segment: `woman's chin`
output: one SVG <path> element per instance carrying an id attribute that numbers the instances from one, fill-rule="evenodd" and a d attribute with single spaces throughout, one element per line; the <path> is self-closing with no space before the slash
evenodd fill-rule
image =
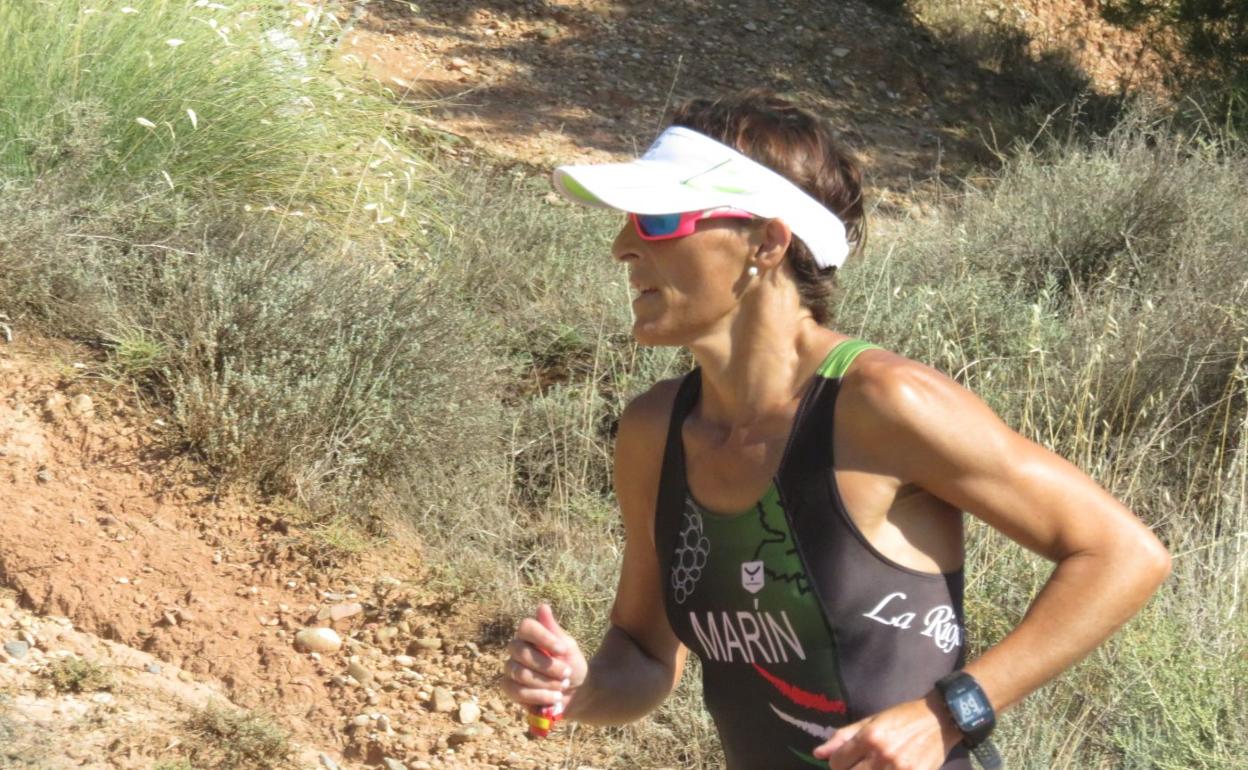
<path id="1" fill-rule="evenodd" d="M 675 334 L 658 324 L 645 322 L 638 320 L 633 325 L 632 333 L 637 344 L 644 346 L 673 346 L 682 344 Z"/>

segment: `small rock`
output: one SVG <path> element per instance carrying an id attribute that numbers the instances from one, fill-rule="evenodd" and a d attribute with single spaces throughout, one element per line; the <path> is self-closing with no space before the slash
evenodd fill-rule
<path id="1" fill-rule="evenodd" d="M 79 417 L 89 417 L 93 414 L 94 408 L 93 402 L 89 395 L 85 394 L 79 394 L 69 401 L 69 410 L 72 415 Z"/>
<path id="2" fill-rule="evenodd" d="M 358 603 L 344 603 L 334 605 L 329 608 L 329 618 L 333 623 L 359 614 L 363 612 L 363 606 Z"/>
<path id="3" fill-rule="evenodd" d="M 362 665 L 357 662 L 351 662 L 348 666 L 347 671 L 348 675 L 364 686 L 371 683 L 374 677 L 370 671 Z"/>
<path id="4" fill-rule="evenodd" d="M 365 714 L 360 714 L 352 718 L 351 724 L 357 727 L 366 727 L 370 725 L 371 719 L 369 715 Z"/>
<path id="5" fill-rule="evenodd" d="M 184 682 L 189 683 L 194 681 L 193 676 L 190 672 L 184 670 L 180 670 L 178 674 L 178 679 Z"/>
<path id="6" fill-rule="evenodd" d="M 461 704 L 459 707 L 458 715 L 460 723 L 467 725 L 477 722 L 480 718 L 481 714 L 481 708 L 475 703 L 469 701 Z"/>
<path id="7" fill-rule="evenodd" d="M 431 770 L 432 766 L 430 763 L 424 760 L 419 760 L 409 765 L 409 770 Z"/>
<path id="8" fill-rule="evenodd" d="M 96 703 L 102 705 L 106 705 L 111 704 L 114 700 L 114 696 L 107 692 L 100 692 L 92 695 L 91 700 Z"/>
<path id="9" fill-rule="evenodd" d="M 319 756 L 319 763 L 327 770 L 340 770 L 340 769 L 336 762 L 328 755 L 322 752 Z"/>
<path id="10" fill-rule="evenodd" d="M 25 657 L 29 653 L 30 646 L 27 642 L 21 641 L 10 641 L 3 645 L 4 650 L 15 660 L 19 660 Z"/>
<path id="11" fill-rule="evenodd" d="M 432 694 L 433 710 L 437 712 L 450 712 L 454 710 L 456 705 L 453 695 L 449 689 L 442 687 L 435 687 Z"/>
<path id="12" fill-rule="evenodd" d="M 303 651 L 325 653 L 335 652 L 341 648 L 342 642 L 341 638 L 333 629 L 325 628 L 306 628 L 295 634 L 295 647 Z"/>
<path id="13" fill-rule="evenodd" d="M 470 67 L 469 62 L 462 58 L 458 57 L 453 57 L 449 63 L 449 69 L 462 71 L 463 70 Z"/>
<path id="14" fill-rule="evenodd" d="M 442 643 L 442 639 L 435 637 L 424 637 L 413 640 L 408 649 L 408 654 L 418 654 L 423 651 L 435 651 L 441 649 Z"/>
<path id="15" fill-rule="evenodd" d="M 758 25 L 752 21 L 748 21 L 743 24 L 745 30 L 752 32 L 756 32 L 758 29 Z"/>
<path id="16" fill-rule="evenodd" d="M 382 761 L 384 766 L 387 770 L 408 770 L 407 766 L 397 760 L 385 756 Z"/>
<path id="17" fill-rule="evenodd" d="M 493 734 L 493 729 L 483 724 L 471 724 L 460 728 L 455 731 L 448 736 L 447 741 L 450 746 L 458 746 L 464 743 Z"/>
<path id="18" fill-rule="evenodd" d="M 55 478 L 51 471 L 45 468 L 40 468 L 36 474 L 36 478 L 39 483 L 50 483 Z"/>
<path id="19" fill-rule="evenodd" d="M 55 420 L 61 417 L 67 402 L 67 398 L 61 392 L 54 392 L 48 396 L 44 404 L 44 408 L 49 417 Z"/>
<path id="20" fill-rule="evenodd" d="M 394 663 L 401 668 L 412 668 L 415 664 L 415 659 L 408 655 L 396 655 L 394 658 Z"/>
<path id="21" fill-rule="evenodd" d="M 375 635 L 378 643 L 386 643 L 398 636 L 399 630 L 393 626 L 386 626 L 376 630 Z"/>
<path id="22" fill-rule="evenodd" d="M 850 53 L 849 49 L 842 47 L 836 47 L 831 50 L 832 55 L 838 58 L 844 58 Z"/>
<path id="23" fill-rule="evenodd" d="M 393 733 L 393 730 L 391 722 L 388 716 L 383 713 L 376 718 L 378 729 L 380 730 L 388 735 Z"/>
<path id="24" fill-rule="evenodd" d="M 159 663 L 152 662 L 146 665 L 145 670 L 149 673 L 154 675 L 158 675 L 163 671 Z"/>

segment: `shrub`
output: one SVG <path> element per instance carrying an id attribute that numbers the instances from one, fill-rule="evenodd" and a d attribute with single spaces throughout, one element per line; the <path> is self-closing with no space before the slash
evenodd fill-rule
<path id="1" fill-rule="evenodd" d="M 11 315 L 16 311 L 50 331 L 101 345 L 116 368 L 144 378 L 152 393 L 172 408 L 183 439 L 224 476 L 361 513 L 370 508 L 362 487 L 400 473 L 429 478 L 493 449 L 502 432 L 491 384 L 503 366 L 456 298 L 440 296 L 429 276 L 413 266 L 390 267 L 370 257 L 343 255 L 311 224 L 295 229 L 224 207 L 176 199 L 130 204 L 106 201 L 66 203 L 11 185 L 0 208 L 0 293 Z"/>
<path id="2" fill-rule="evenodd" d="M 251 768 L 275 768 L 286 764 L 290 749 L 287 733 L 267 716 L 253 712 L 236 711 L 213 704 L 191 715 L 184 728 L 191 738 L 188 747 L 190 764 L 229 770 L 247 770 Z"/>
<path id="3" fill-rule="evenodd" d="M 43 675 L 54 690 L 61 693 L 85 693 L 112 689 L 114 685 L 112 677 L 107 670 L 89 660 L 74 656 L 52 660 L 43 671 Z"/>

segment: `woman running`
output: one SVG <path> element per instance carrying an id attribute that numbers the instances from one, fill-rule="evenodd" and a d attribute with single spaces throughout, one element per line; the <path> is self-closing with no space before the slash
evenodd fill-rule
<path id="1" fill-rule="evenodd" d="M 676 687 L 689 648 L 702 660 L 704 695 L 731 770 L 824 766 L 838 770 L 926 770 L 970 767 L 970 752 L 987 768 L 1001 764 L 989 736 L 998 715 L 1089 653 L 1141 607 L 1169 573 L 1169 553 L 1144 524 L 1079 469 L 1009 429 L 981 400 L 949 378 L 928 367 L 830 329 L 828 303 L 835 271 L 863 245 L 864 215 L 860 171 L 823 121 L 776 96 L 751 91 L 731 98 L 686 103 L 643 157 L 633 163 L 559 168 L 556 189 L 574 201 L 628 213 L 612 248 L 635 290 L 633 335 L 640 344 L 688 347 L 698 367 L 683 378 L 660 382 L 629 404 L 620 419 L 613 478 L 627 533 L 622 570 L 605 640 L 589 661 L 544 605 L 518 625 L 502 684 L 507 696 L 532 708 L 559 704 L 567 718 L 597 724 L 623 724 L 651 712 Z M 976 659 L 966 661 L 963 607 L 963 510 L 1057 564 L 1018 627 Z"/>

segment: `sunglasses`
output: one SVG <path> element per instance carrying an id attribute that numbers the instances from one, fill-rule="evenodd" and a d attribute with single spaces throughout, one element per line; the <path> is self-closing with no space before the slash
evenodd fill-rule
<path id="1" fill-rule="evenodd" d="M 718 208 L 689 212 L 653 215 L 629 213 L 628 215 L 640 237 L 644 240 L 652 241 L 671 239 L 687 236 L 695 231 L 697 222 L 702 220 L 730 218 L 739 219 L 755 219 L 755 215 L 738 209 L 726 208 Z"/>

